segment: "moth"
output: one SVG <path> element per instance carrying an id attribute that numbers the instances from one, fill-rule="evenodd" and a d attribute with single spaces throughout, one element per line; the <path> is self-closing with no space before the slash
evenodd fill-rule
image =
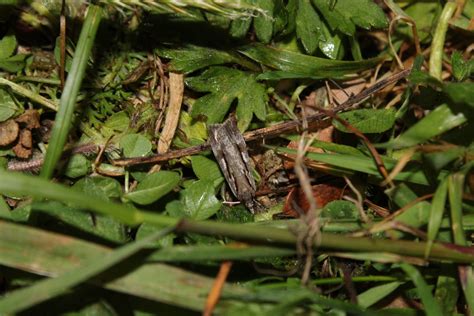
<path id="1" fill-rule="evenodd" d="M 223 174 L 234 196 L 240 201 L 253 213 L 256 211 L 259 204 L 255 201 L 256 185 L 255 181 L 252 175 L 252 169 L 250 163 L 250 159 L 245 141 L 242 135 L 238 129 L 235 116 L 231 115 L 223 124 L 214 124 L 209 126 L 208 131 L 211 148 Z"/>

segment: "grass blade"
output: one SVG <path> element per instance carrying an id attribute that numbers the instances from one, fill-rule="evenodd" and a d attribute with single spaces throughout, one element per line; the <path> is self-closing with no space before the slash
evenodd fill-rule
<path id="1" fill-rule="evenodd" d="M 175 227 L 171 227 L 159 231 L 141 240 L 126 245 L 110 253 L 106 256 L 99 256 L 85 263 L 80 267 L 76 269 L 72 269 L 59 277 L 40 281 L 27 288 L 20 289 L 8 294 L 4 298 L 0 300 L 0 313 L 17 313 L 42 302 L 57 296 L 77 285 L 82 283 L 117 264 L 146 247 L 152 242 L 170 233 Z"/>
<path id="2" fill-rule="evenodd" d="M 425 254 L 426 259 L 429 255 L 430 249 L 438 233 L 439 229 L 441 225 L 442 219 L 444 212 L 447 194 L 448 188 L 448 178 L 445 178 L 439 185 L 436 191 L 432 200 L 430 216 L 428 224 L 427 241 L 427 248 Z"/>
<path id="3" fill-rule="evenodd" d="M 399 264 L 402 269 L 410 278 L 415 285 L 418 293 L 424 306 L 424 310 L 428 316 L 443 316 L 442 310 L 440 306 L 433 296 L 430 289 L 420 273 L 416 268 L 411 265 L 403 263 L 405 264 Z"/>
<path id="4" fill-rule="evenodd" d="M 404 282 L 395 281 L 377 286 L 371 288 L 358 295 L 357 298 L 358 304 L 362 307 L 366 308 L 371 306 L 390 294 L 391 293 L 396 290 L 399 286 L 403 284 Z"/>
<path id="5" fill-rule="evenodd" d="M 55 123 L 51 133 L 51 137 L 41 172 L 41 176 L 45 178 L 50 178 L 54 171 L 56 165 L 61 156 L 71 125 L 77 97 L 83 79 L 97 30 L 101 20 L 101 8 L 94 5 L 90 5 L 83 25 L 72 63 L 71 70 L 68 75 L 60 101 L 59 109 L 56 115 Z"/>

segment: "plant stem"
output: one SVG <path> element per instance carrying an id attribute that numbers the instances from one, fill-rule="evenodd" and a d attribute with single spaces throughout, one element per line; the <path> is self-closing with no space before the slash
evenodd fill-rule
<path id="1" fill-rule="evenodd" d="M 440 80 L 442 79 L 442 63 L 443 51 L 445 40 L 446 35 L 448 27 L 448 22 L 454 13 L 457 6 L 455 2 L 448 1 L 445 5 L 440 16 L 433 38 L 431 46 L 431 50 L 429 64 L 429 71 L 430 75 Z"/>
<path id="2" fill-rule="evenodd" d="M 94 5 L 90 5 L 83 25 L 72 63 L 71 70 L 68 76 L 63 92 L 61 96 L 59 109 L 56 117 L 54 126 L 52 130 L 51 138 L 43 166 L 41 172 L 41 177 L 46 178 L 50 178 L 58 161 L 61 157 L 64 145 L 67 139 L 73 118 L 73 114 L 78 94 L 80 89 L 96 34 L 101 20 L 101 8 Z"/>
<path id="3" fill-rule="evenodd" d="M 27 98 L 34 102 L 35 102 L 52 110 L 56 111 L 57 109 L 57 105 L 42 96 L 27 89 L 19 85 L 4 78 L 0 78 L 0 85 L 5 85 L 11 88 L 12 91 L 16 94 Z"/>

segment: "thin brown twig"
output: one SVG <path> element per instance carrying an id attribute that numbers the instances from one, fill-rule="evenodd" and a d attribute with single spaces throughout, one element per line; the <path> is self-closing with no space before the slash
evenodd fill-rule
<path id="1" fill-rule="evenodd" d="M 205 308 L 202 314 L 204 316 L 211 316 L 214 309 L 217 304 L 221 294 L 222 289 L 232 266 L 232 261 L 226 261 L 222 262 L 217 276 L 214 282 L 211 290 L 208 295 L 206 302 Z"/>
<path id="2" fill-rule="evenodd" d="M 114 160 L 113 164 L 117 166 L 130 166 L 156 163 L 191 155 L 210 149 L 209 141 L 203 144 L 169 152 L 162 154 L 158 154 L 146 157 L 136 157 Z M 373 94 L 398 81 L 410 75 L 411 69 L 406 69 L 378 82 L 352 97 L 339 106 L 335 107 L 332 111 L 336 113 L 349 110 L 365 100 Z M 245 141 L 253 141 L 278 136 L 287 133 L 301 130 L 302 122 L 299 120 L 292 120 L 248 132 L 243 135 Z M 307 116 L 308 129 L 317 129 L 329 126 L 330 122 L 326 119 L 326 115 L 322 113 Z"/>

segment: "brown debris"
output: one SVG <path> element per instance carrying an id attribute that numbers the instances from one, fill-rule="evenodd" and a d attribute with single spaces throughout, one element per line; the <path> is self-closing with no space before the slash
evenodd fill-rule
<path id="1" fill-rule="evenodd" d="M 30 130 L 33 129 L 40 128 L 40 116 L 38 111 L 36 110 L 28 109 L 30 110 L 27 110 L 21 115 L 15 119 L 16 122 L 21 124 L 25 128 Z"/>
<path id="2" fill-rule="evenodd" d="M 285 203 L 283 207 L 282 213 L 287 217 L 291 217 L 296 218 L 300 217 L 300 213 L 306 214 L 309 209 L 309 203 L 307 198 L 305 194 L 301 188 L 293 188 L 289 193 L 286 198 Z M 343 195 L 344 190 L 339 187 L 327 184 L 320 184 L 312 186 L 312 192 L 317 204 L 318 209 L 323 207 L 330 202 L 341 199 Z M 294 207 L 295 202 L 298 209 Z"/>
<path id="3" fill-rule="evenodd" d="M 11 144 L 17 139 L 19 132 L 19 125 L 13 120 L 11 119 L 4 122 L 0 123 L 0 146 L 7 146 Z"/>
<path id="4" fill-rule="evenodd" d="M 20 135 L 18 143 L 13 147 L 13 151 L 18 158 L 22 158 L 25 159 L 30 157 L 32 153 L 32 147 L 33 143 L 32 139 L 32 135 L 31 131 L 27 129 L 24 129 L 20 131 Z"/>

